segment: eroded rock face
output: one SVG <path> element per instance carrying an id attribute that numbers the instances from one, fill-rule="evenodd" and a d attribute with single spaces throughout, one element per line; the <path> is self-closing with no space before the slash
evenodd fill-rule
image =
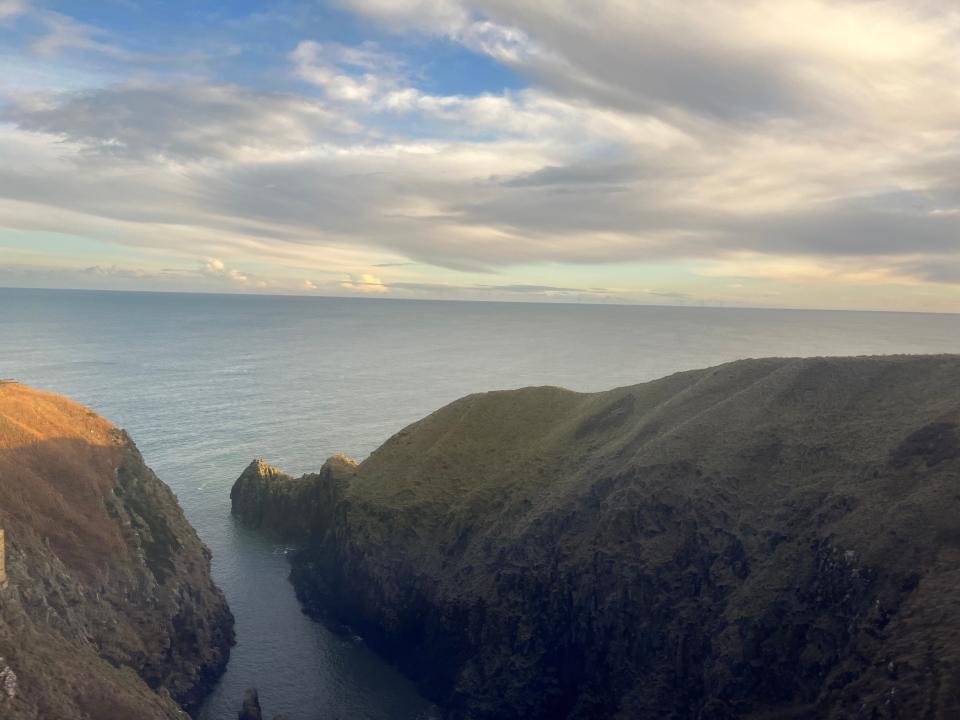
<path id="1" fill-rule="evenodd" d="M 0 712 L 3 719 L 116 718 L 185 718 L 184 709 L 195 708 L 225 666 L 233 638 L 232 615 L 209 574 L 210 555 L 184 517 L 173 493 L 151 472 L 129 437 L 90 411 L 63 398 L 12 384 L 0 385 L 0 524 L 5 528 L 7 585 L 0 593 L 0 665 L 0 686 L 13 676 L 15 692 Z"/>
<path id="2" fill-rule="evenodd" d="M 249 467 L 233 492 L 234 512 L 301 544 L 292 577 L 307 608 L 330 621 L 347 624 L 399 663 L 452 718 L 901 718 L 960 717 L 960 356 L 745 361 L 589 396 L 548 387 L 464 397 L 395 435 L 358 467 L 332 462 L 317 474 L 294 480 L 263 464 Z"/>
<path id="3" fill-rule="evenodd" d="M 17 691 L 17 678 L 15 672 L 8 666 L 3 658 L 0 658 L 0 704 L 11 701 L 16 697 Z"/>
<path id="4" fill-rule="evenodd" d="M 332 520 L 329 514 L 341 499 L 349 478 L 357 467 L 357 463 L 344 455 L 337 455 L 327 460 L 319 473 L 294 478 L 269 465 L 261 458 L 254 460 L 239 477 L 231 490 L 232 511 L 249 526 L 266 529 L 287 537 L 301 537 L 311 534 L 316 527 L 326 527 Z"/>

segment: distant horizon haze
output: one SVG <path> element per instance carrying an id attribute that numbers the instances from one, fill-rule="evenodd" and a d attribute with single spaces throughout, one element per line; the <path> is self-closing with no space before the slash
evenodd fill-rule
<path id="1" fill-rule="evenodd" d="M 678 309 L 784 311 L 811 312 L 868 313 L 922 315 L 960 315 L 960 311 L 906 310 L 862 308 L 769 306 L 760 305 L 658 304 L 609 300 L 578 300 L 566 298 L 548 299 L 538 298 L 516 299 L 466 298 L 433 298 L 372 296 L 308 294 L 304 293 L 263 291 L 257 292 L 213 290 L 165 290 L 61 287 L 25 287 L 0 285 L 0 290 L 77 293 L 128 293 L 166 295 L 279 298 L 299 298 L 323 300 L 344 300 L 440 303 L 475 303 L 562 306 L 567 305 L 576 306 L 621 307 Z"/>

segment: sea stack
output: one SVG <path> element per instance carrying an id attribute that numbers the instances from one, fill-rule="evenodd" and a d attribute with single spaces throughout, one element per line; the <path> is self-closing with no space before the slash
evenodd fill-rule
<path id="1" fill-rule="evenodd" d="M 185 518 L 172 491 L 147 467 L 129 436 L 90 410 L 62 397 L 8 382 L 0 385 L 0 524 L 5 530 L 6 587 L 0 599 L 0 716 L 5 720 L 90 718 L 185 719 L 184 709 L 194 710 L 225 666 L 233 636 L 232 614 L 210 575 L 210 554 Z"/>
<path id="2" fill-rule="evenodd" d="M 956 718 L 960 709 L 960 356 L 747 360 L 601 393 L 585 394 L 546 387 L 471 395 L 398 432 L 357 467 L 331 461 L 320 473 L 293 479 L 263 464 L 246 472 L 233 493 L 234 512 L 299 544 L 292 573 L 300 598 L 315 615 L 345 624 L 395 661 L 453 718 L 480 720 L 584 720 L 588 718 Z"/>

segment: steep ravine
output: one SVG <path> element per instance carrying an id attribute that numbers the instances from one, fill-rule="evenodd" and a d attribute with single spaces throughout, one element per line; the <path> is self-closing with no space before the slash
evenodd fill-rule
<path id="1" fill-rule="evenodd" d="M 233 637 L 233 620 L 223 596 L 210 578 L 210 555 L 186 520 L 172 492 L 148 468 L 130 438 L 91 411 L 64 398 L 11 383 L 0 383 L 0 525 L 5 531 L 7 583 L 0 593 L 0 674 L 10 681 L 7 691 L 0 691 L 0 716 L 6 720 L 74 720 L 187 718 L 185 711 L 195 708 L 225 667 Z"/>
<path id="2" fill-rule="evenodd" d="M 359 465 L 337 456 L 316 473 L 295 480 L 259 460 L 246 469 L 231 491 L 233 510 L 240 518 L 300 544 L 292 575 L 306 608 L 331 622 L 348 624 L 410 674 L 455 718 L 953 718 L 960 708 L 960 356 L 777 360 L 743 361 L 594 395 L 543 387 L 468 396 L 399 432 Z"/>

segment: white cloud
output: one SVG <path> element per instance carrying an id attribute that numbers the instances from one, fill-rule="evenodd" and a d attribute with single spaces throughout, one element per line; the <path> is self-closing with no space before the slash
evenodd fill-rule
<path id="1" fill-rule="evenodd" d="M 25 0 L 0 0 L 0 22 L 22 15 L 27 12 L 27 4 Z"/>
<path id="2" fill-rule="evenodd" d="M 367 294 L 380 294 L 389 292 L 390 288 L 382 282 L 380 278 L 372 274 L 365 273 L 358 276 L 351 276 L 350 279 L 341 283 L 340 287 L 352 291 Z"/>
<path id="3" fill-rule="evenodd" d="M 651 115 L 618 113 L 574 102 L 533 89 L 510 93 L 469 96 L 429 94 L 411 85 L 388 55 L 381 60 L 368 49 L 361 49 L 355 54 L 340 46 L 324 46 L 312 41 L 302 41 L 291 54 L 298 76 L 325 89 L 328 99 L 359 105 L 361 113 L 393 115 L 419 114 L 429 121 L 444 123 L 444 133 L 455 135 L 483 133 L 499 136 L 516 135 L 555 141 L 627 141 L 664 146 L 686 141 L 684 133 Z M 360 75 L 350 74 L 345 66 L 350 65 L 367 69 L 379 68 L 379 72 L 364 72 Z"/>
<path id="4" fill-rule="evenodd" d="M 114 46 L 95 39 L 106 36 L 105 31 L 94 26 L 79 22 L 66 15 L 46 10 L 39 16 L 47 31 L 45 35 L 33 42 L 31 47 L 34 52 L 43 57 L 53 57 L 65 50 L 83 50 L 99 52 L 119 58 L 131 57 L 126 53 Z"/>
<path id="5" fill-rule="evenodd" d="M 302 41 L 290 55 L 296 66 L 299 77 L 310 83 L 323 87 L 331 99 L 352 102 L 370 102 L 381 89 L 384 81 L 374 73 L 366 73 L 360 76 L 349 75 L 338 70 L 334 60 L 325 57 L 323 45 L 312 41 Z M 338 60 L 362 67 L 369 67 L 372 63 L 367 63 L 367 58 L 359 52 L 343 54 Z"/>
<path id="6" fill-rule="evenodd" d="M 227 267 L 223 261 L 217 258 L 208 258 L 202 263 L 201 272 L 206 276 L 226 281 L 239 286 L 266 287 L 266 282 L 254 279 L 248 274 L 242 272 L 235 268 Z"/>

